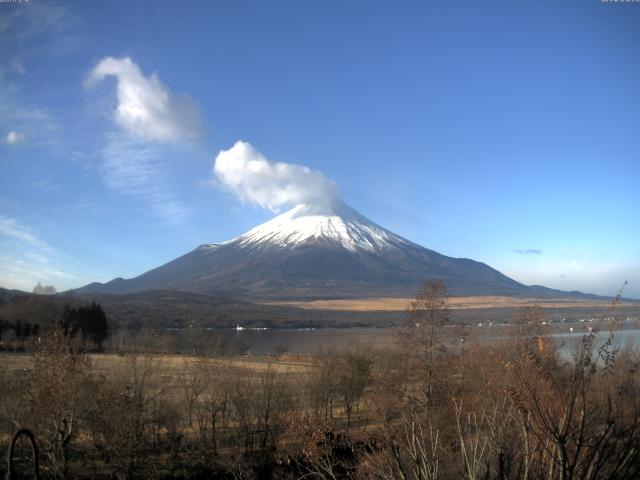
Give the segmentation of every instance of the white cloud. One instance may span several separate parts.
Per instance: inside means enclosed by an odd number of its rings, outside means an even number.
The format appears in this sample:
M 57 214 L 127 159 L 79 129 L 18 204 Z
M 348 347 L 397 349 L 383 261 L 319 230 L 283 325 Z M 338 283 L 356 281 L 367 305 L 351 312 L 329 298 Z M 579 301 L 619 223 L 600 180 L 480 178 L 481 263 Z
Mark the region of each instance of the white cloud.
M 56 250 L 35 234 L 32 229 L 9 217 L 0 215 L 0 266 L 0 286 L 7 288 L 15 288 L 30 291 L 37 282 L 49 283 L 68 283 L 74 277 L 57 267 L 51 256 L 57 255 Z
M 59 282 L 68 282 L 73 276 L 49 265 L 50 261 L 42 262 L 34 259 L 26 260 L 0 256 L 0 286 L 7 288 L 12 288 L 26 291 L 30 291 L 36 283 L 41 282 L 49 284 L 59 284 Z
M 117 104 L 111 114 L 117 130 L 106 134 L 106 143 L 101 153 L 103 161 L 101 171 L 105 185 L 121 193 L 134 197 L 147 205 L 153 214 L 170 223 L 179 223 L 190 214 L 189 210 L 175 195 L 170 167 L 170 142 L 184 143 L 195 139 L 201 134 L 201 119 L 198 107 L 190 98 L 173 94 L 160 80 L 156 73 L 146 76 L 131 58 L 104 57 L 91 71 L 86 79 L 86 85 L 91 86 L 109 77 L 115 77 L 117 85 Z
M 243 201 L 256 204 L 264 208 L 276 211 L 282 207 L 291 206 L 304 203 L 319 205 L 330 205 L 339 200 L 340 196 L 337 184 L 322 173 L 301 165 L 270 161 L 266 158 L 250 144 L 239 140 L 232 148 L 220 151 L 215 160 L 214 172 L 218 180 L 230 191 L 236 195 Z
M 200 111 L 194 101 L 187 97 L 175 95 L 163 84 L 155 73 L 145 77 L 137 64 L 127 57 L 119 59 L 107 56 L 94 67 L 87 78 L 87 85 L 92 85 L 108 76 L 114 76 L 117 80 L 117 105 L 114 117 L 117 123 L 128 133 L 136 137 L 159 142 L 189 141 L 197 138 L 201 131 Z
M 24 94 L 29 90 L 24 78 L 29 72 L 28 65 L 46 65 L 60 55 L 68 54 L 81 44 L 76 34 L 81 21 L 59 2 L 30 2 L 15 8 L 5 9 L 3 5 L 0 21 L 0 129 L 16 131 L 12 139 L 7 139 L 3 132 L 0 142 L 14 145 L 24 138 L 28 139 L 30 146 L 57 147 L 62 143 L 56 117 L 44 109 L 28 101 Z
M 15 145 L 20 143 L 24 141 L 25 137 L 25 135 L 19 132 L 15 131 L 11 131 L 6 135 L 5 139 L 5 143 L 9 144 L 10 145 Z
M 14 219 L 0 215 L 0 235 L 10 237 L 30 244 L 41 248 L 44 250 L 51 250 L 51 247 L 47 243 L 36 236 L 31 229 L 21 225 Z
M 10 89 L 2 89 L 6 86 L 0 81 L 0 128 L 8 133 L 3 133 L 0 141 L 5 144 L 15 146 L 23 142 L 28 141 L 30 147 L 45 147 L 53 149 L 60 145 L 60 133 L 63 133 L 57 118 L 45 109 L 28 106 L 20 106 L 19 95 Z

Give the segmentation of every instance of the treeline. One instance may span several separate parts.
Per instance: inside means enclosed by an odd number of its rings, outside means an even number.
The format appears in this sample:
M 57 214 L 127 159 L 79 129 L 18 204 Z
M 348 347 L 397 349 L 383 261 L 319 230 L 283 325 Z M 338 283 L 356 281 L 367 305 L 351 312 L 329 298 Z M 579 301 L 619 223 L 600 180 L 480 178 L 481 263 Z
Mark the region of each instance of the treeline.
M 61 330 L 65 336 L 72 337 L 79 336 L 83 341 L 84 347 L 89 342 L 100 351 L 109 334 L 109 324 L 106 314 L 98 303 L 92 302 L 90 304 L 73 306 L 66 304 L 56 317 L 57 309 L 48 310 L 48 318 L 39 322 L 23 320 L 21 314 L 27 313 L 26 317 L 33 317 L 29 314 L 29 309 L 12 312 L 18 318 L 14 320 L 8 320 L 0 316 L 0 350 L 23 350 L 28 346 L 34 349 L 41 335 L 54 330 Z M 26 345 L 28 340 L 31 340 L 30 345 Z
M 620 348 L 613 335 L 600 340 L 596 329 L 584 336 L 581 346 L 569 356 L 553 339 L 539 308 L 523 308 L 508 340 L 492 345 L 467 345 L 464 328 L 455 333 L 458 343 L 443 337 L 449 319 L 442 286 L 434 282 L 412 302 L 394 348 L 384 351 L 353 347 L 345 352 L 327 352 L 287 364 L 220 357 L 175 357 L 147 354 L 144 342 L 121 355 L 87 356 L 80 336 L 65 335 L 63 328 L 52 329 L 33 352 L 28 368 L 11 368 L 7 361 L 0 364 L 0 432 L 5 438 L 18 428 L 31 428 L 40 446 L 41 471 L 46 478 L 191 479 L 199 478 L 436 480 L 441 479 L 640 479 L 640 359 L 637 350 Z
M 13 322 L 0 318 L 0 342 L 5 338 L 7 334 L 12 332 L 14 337 L 20 341 L 24 341 L 27 337 L 38 336 L 40 331 L 40 324 L 32 324 L 28 322 L 22 322 L 20 319 Z

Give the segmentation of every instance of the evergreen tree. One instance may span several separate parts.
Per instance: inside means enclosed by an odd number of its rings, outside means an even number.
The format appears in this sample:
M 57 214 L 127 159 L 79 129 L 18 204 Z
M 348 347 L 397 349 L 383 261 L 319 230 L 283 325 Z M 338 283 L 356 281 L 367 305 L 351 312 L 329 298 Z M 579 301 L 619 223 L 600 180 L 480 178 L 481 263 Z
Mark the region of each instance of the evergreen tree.
M 83 337 L 87 337 L 97 345 L 100 350 L 102 348 L 102 344 L 108 335 L 108 324 L 106 314 L 100 305 L 93 301 L 89 307 L 85 307 L 86 311 L 83 317 L 85 320 L 83 331 Z
M 106 315 L 101 306 L 93 301 L 90 305 L 73 308 L 68 305 L 66 305 L 60 320 L 59 324 L 66 336 L 75 336 L 80 334 L 84 340 L 88 339 L 95 343 L 99 350 L 102 348 L 102 344 L 108 335 L 108 323 Z

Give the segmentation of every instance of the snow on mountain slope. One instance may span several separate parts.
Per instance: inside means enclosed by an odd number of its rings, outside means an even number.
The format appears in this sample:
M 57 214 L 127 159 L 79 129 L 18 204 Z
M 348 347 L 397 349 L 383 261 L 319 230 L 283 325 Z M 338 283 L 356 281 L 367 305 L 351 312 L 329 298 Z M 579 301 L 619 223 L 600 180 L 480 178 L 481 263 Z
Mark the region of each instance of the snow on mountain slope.
M 354 252 L 360 249 L 373 252 L 388 248 L 399 248 L 409 245 L 409 242 L 372 222 L 344 204 L 340 204 L 334 207 L 316 207 L 308 205 L 299 205 L 284 213 L 250 230 L 246 233 L 224 244 L 237 243 L 241 245 L 252 246 L 265 243 L 282 247 L 293 246 L 317 241 L 334 242 L 350 251 Z
M 528 288 L 484 264 L 469 259 L 449 257 L 411 242 L 377 225 L 341 202 L 332 206 L 299 205 L 235 238 L 222 243 L 203 245 L 180 257 L 131 279 L 116 279 L 104 284 L 91 284 L 78 290 L 82 292 L 123 293 L 155 289 L 188 291 L 197 293 L 228 292 L 236 296 L 252 298 L 347 298 L 412 295 L 426 279 L 443 279 L 452 294 L 468 295 L 487 294 L 525 294 Z

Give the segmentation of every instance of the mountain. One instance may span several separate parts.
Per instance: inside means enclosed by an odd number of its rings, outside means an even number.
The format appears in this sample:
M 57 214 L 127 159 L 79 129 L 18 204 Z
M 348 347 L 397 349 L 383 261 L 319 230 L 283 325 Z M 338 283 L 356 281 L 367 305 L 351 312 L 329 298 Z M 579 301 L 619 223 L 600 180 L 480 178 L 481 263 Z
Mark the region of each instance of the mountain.
M 29 293 L 18 290 L 13 290 L 7 289 L 0 287 L 0 305 L 8 302 L 16 298 L 21 298 L 26 297 L 30 295 Z
M 448 257 L 409 241 L 374 223 L 343 203 L 332 206 L 299 205 L 238 237 L 222 243 L 204 245 L 166 264 L 131 279 L 117 278 L 104 284 L 93 283 L 79 289 L 78 293 L 101 293 L 118 294 L 152 290 L 175 290 L 211 294 L 222 294 L 254 299 L 356 298 L 386 296 L 413 296 L 424 281 L 430 279 L 443 279 L 451 295 L 531 295 L 535 289 L 538 295 L 549 296 L 559 292 L 541 287 L 528 287 L 513 280 L 485 264 L 470 259 Z

